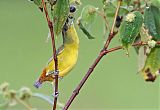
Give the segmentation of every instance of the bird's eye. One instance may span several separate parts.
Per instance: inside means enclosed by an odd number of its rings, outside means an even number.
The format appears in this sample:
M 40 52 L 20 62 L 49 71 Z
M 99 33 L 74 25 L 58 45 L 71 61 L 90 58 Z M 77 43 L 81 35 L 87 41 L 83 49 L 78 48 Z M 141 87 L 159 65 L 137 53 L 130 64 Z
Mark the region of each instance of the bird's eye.
M 74 6 L 70 6 L 70 12 L 73 13 L 76 11 L 76 7 Z

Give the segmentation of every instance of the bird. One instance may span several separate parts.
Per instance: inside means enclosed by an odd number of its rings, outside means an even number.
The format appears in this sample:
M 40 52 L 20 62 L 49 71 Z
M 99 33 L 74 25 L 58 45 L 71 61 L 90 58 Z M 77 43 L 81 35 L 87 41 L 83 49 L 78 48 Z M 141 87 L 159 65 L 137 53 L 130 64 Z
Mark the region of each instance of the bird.
M 75 29 L 73 21 L 74 21 L 74 17 L 72 16 L 68 16 L 68 17 L 65 24 L 64 25 L 62 31 L 63 40 L 63 44 L 58 48 L 57 52 L 58 64 L 59 78 L 62 78 L 68 74 L 74 67 L 76 63 L 78 58 L 79 44 L 79 38 L 77 33 Z M 37 88 L 39 88 L 42 84 L 42 83 L 47 81 L 52 82 L 54 81 L 54 77 L 53 73 L 55 70 L 55 63 L 53 58 L 52 56 L 49 60 L 49 61 L 46 66 L 43 70 L 40 76 L 36 82 L 35 82 L 34 86 Z M 70 9 L 70 13 L 74 13 L 77 10 L 73 9 L 76 7 L 71 6 Z M 72 15 L 74 14 L 70 14 Z

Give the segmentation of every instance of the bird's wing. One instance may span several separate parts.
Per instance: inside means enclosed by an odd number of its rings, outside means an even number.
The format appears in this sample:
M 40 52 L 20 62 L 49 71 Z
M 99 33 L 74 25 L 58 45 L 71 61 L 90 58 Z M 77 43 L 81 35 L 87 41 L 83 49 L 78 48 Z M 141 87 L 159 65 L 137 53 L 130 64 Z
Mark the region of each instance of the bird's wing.
M 64 45 L 62 45 L 57 49 L 56 53 L 57 55 L 61 54 L 64 49 Z
M 57 49 L 56 54 L 59 55 L 63 52 L 64 48 L 64 45 L 62 45 Z M 49 58 L 47 65 L 53 60 L 53 56 Z

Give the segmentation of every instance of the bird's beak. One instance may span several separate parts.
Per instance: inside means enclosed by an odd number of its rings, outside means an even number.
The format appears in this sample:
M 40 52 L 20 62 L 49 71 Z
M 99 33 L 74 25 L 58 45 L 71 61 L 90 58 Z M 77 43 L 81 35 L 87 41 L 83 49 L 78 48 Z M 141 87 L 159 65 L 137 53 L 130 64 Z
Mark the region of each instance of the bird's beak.
M 39 88 L 42 84 L 38 79 L 34 84 L 34 87 Z

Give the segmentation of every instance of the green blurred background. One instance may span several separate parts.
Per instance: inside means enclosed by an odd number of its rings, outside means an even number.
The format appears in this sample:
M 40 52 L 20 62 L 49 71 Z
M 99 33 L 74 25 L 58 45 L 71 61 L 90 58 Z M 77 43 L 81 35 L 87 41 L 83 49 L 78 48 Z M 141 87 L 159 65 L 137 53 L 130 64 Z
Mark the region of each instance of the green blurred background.
M 37 79 L 46 63 L 48 59 L 52 54 L 51 46 L 51 42 L 46 43 L 47 36 L 48 32 L 48 27 L 44 15 L 38 10 L 36 6 L 27 0 L 0 0 L 0 83 L 6 81 L 10 83 L 10 88 L 17 89 L 24 86 L 30 87 L 34 92 L 38 92 L 49 95 L 53 93 L 51 84 L 46 83 L 39 89 L 35 89 L 33 86 L 34 81 Z M 159 77 L 154 83 L 148 83 L 144 81 L 141 75 L 137 74 L 137 57 L 135 52 L 132 48 L 129 58 L 125 55 L 124 51 L 119 51 L 110 54 L 104 57 L 88 80 L 71 106 L 71 109 L 76 110 L 103 110 L 101 109 L 108 110 L 160 110 L 160 87 L 159 85 L 160 81 Z M 60 92 L 59 99 L 60 102 L 65 103 L 72 93 L 72 92 L 84 75 L 89 67 L 97 56 L 99 52 L 103 45 L 104 39 L 102 36 L 103 31 L 102 24 L 100 16 L 96 21 L 94 31 L 96 38 L 95 40 L 88 40 L 80 30 L 77 30 L 80 40 L 80 49 L 78 62 L 76 66 L 71 73 L 67 76 L 60 82 L 59 91 Z M 32 99 L 33 107 L 35 107 L 39 110 L 51 110 L 51 106 L 47 103 L 41 100 L 37 99 Z M 87 4 L 92 4 L 96 6 L 102 7 L 101 1 L 97 0 L 82 0 L 83 5 L 79 7 L 78 11 L 76 16 L 78 17 L 83 6 Z M 21 104 L 10 109 L 11 110 L 25 110 Z M 111 44 L 114 45 L 119 45 L 118 38 Z

